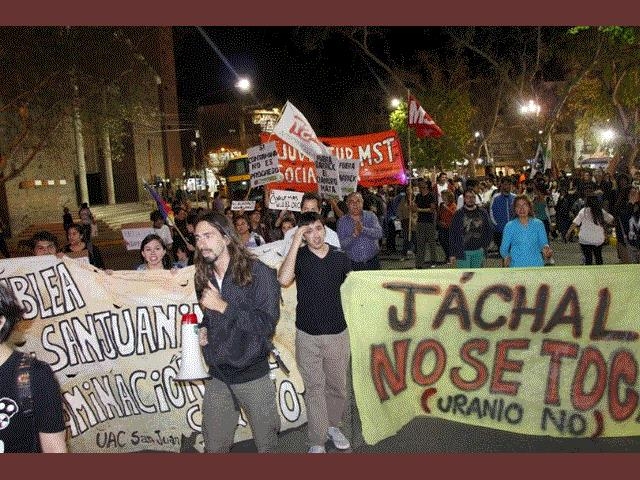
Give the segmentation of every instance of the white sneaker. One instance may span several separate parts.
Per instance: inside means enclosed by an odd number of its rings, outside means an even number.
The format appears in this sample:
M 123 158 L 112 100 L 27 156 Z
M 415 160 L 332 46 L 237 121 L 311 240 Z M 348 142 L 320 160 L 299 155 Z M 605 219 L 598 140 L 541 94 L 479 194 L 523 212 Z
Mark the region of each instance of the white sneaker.
M 312 454 L 319 453 L 326 453 L 325 447 L 320 445 L 314 445 L 309 448 L 308 453 Z
M 351 446 L 349 441 L 339 429 L 335 427 L 328 427 L 328 436 L 332 441 L 338 450 L 345 450 L 350 448 Z

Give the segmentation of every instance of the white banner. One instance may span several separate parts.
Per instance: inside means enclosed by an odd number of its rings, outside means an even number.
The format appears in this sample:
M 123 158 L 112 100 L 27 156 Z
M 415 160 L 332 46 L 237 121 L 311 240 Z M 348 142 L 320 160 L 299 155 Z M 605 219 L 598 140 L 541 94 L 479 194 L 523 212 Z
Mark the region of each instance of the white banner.
M 194 312 L 201 320 L 202 314 L 196 299 L 193 281 L 195 267 L 191 266 L 175 271 L 116 271 L 111 275 L 69 258 L 57 259 L 54 255 L 0 260 L 0 281 L 11 288 L 25 309 L 25 320 L 18 323 L 10 339 L 16 343 L 25 342 L 21 350 L 35 352 L 38 358 L 49 363 L 56 374 L 62 389 L 70 451 L 77 453 L 155 451 L 193 452 L 202 450 L 201 409 L 204 385 L 201 381 L 176 381 L 182 360 L 181 343 L 181 315 Z M 270 359 L 275 375 L 282 430 L 298 427 L 306 422 L 306 411 L 302 397 L 302 381 L 296 366 L 294 349 L 296 288 L 282 288 L 281 314 L 273 342 L 291 373 L 287 377 Z M 248 440 L 252 435 L 243 413 L 234 441 Z M 280 260 L 272 256 L 264 262 L 275 268 Z
M 280 181 L 282 177 L 279 171 L 278 155 L 275 142 L 270 142 L 247 149 L 251 186 L 252 188 L 258 186 L 264 185 L 274 181 Z
M 274 128 L 273 133 L 292 146 L 296 148 L 313 160 L 319 155 L 329 155 L 330 153 L 328 149 L 317 137 L 314 131 L 302 113 L 287 100 L 281 117 Z

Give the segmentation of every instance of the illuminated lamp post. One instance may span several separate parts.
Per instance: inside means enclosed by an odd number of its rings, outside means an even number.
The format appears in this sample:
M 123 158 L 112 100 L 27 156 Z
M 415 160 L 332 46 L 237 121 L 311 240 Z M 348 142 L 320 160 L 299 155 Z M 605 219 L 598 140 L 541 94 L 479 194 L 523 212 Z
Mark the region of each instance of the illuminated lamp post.
M 246 136 L 245 111 L 244 103 L 241 100 L 241 107 L 240 130 L 240 144 L 242 152 L 246 152 L 247 147 Z M 235 85 L 235 86 L 242 94 L 249 92 L 251 89 L 251 83 L 249 79 L 245 77 L 240 77 Z

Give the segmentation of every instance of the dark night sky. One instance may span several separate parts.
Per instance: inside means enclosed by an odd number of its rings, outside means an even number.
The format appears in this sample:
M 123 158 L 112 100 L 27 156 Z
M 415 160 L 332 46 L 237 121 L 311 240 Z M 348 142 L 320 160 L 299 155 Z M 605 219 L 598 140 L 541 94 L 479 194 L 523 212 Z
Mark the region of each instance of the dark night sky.
M 387 102 L 392 96 L 403 93 L 397 87 L 393 90 L 391 81 L 383 71 L 368 61 L 345 39 L 335 34 L 329 37 L 321 49 L 309 50 L 302 47 L 303 38 L 301 30 L 295 27 L 205 27 L 205 31 L 238 74 L 250 77 L 255 88 L 254 102 L 274 99 L 273 106 L 282 107 L 288 99 L 305 115 L 319 135 L 346 135 L 372 132 L 363 125 L 364 131 L 350 131 L 364 122 L 361 118 L 375 117 L 374 126 L 387 117 Z M 185 104 L 194 106 L 234 100 L 235 76 L 195 27 L 174 27 L 178 95 Z M 433 37 L 437 29 L 396 28 L 390 30 L 387 37 L 398 50 L 397 55 L 408 55 L 412 50 L 409 45 L 424 47 L 429 36 Z M 344 101 L 353 95 L 362 96 L 362 107 L 357 111 L 348 110 Z M 318 35 L 324 30 L 316 26 L 312 33 Z
M 199 105 L 238 101 L 239 94 L 234 87 L 236 80 L 232 68 L 239 74 L 249 76 L 254 87 L 253 99 L 244 101 L 253 104 L 271 100 L 271 106 L 282 107 L 288 99 L 305 115 L 319 136 L 340 136 L 362 134 L 388 128 L 389 101 L 392 96 L 403 96 L 406 91 L 392 80 L 386 72 L 361 53 L 355 45 L 332 29 L 320 27 L 203 27 L 209 37 L 232 67 L 228 67 L 196 27 L 174 27 L 175 55 L 179 97 L 182 104 L 194 111 Z M 448 55 L 451 39 L 460 33 L 453 27 L 380 27 L 370 30 L 369 46 L 388 64 L 411 66 L 416 51 L 429 50 L 444 56 Z M 482 45 L 484 39 L 491 37 L 497 48 L 512 57 L 522 53 L 523 45 L 515 45 L 520 39 L 507 27 L 489 27 L 474 30 L 475 41 Z M 470 67 L 473 75 L 491 68 L 470 52 Z M 543 35 L 550 35 L 567 29 L 547 27 L 543 31 Z M 551 65 L 545 65 L 545 75 L 551 77 L 555 75 Z M 304 48 L 312 40 L 320 47 L 315 49 Z M 321 37 L 326 39 L 323 43 L 317 42 Z

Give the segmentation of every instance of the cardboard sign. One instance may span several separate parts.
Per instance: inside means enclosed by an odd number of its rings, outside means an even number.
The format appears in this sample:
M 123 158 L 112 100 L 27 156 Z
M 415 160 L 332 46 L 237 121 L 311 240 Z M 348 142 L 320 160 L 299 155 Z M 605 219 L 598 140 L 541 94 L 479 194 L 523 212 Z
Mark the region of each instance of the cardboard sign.
M 252 147 L 247 150 L 251 187 L 265 185 L 271 182 L 280 180 L 282 176 L 279 171 L 278 157 L 275 142 L 269 142 L 258 146 Z
M 245 201 L 233 200 L 231 206 L 231 210 L 234 211 L 238 211 L 242 210 L 247 211 L 251 211 L 255 209 L 255 201 Z
M 338 160 L 339 181 L 341 189 L 341 194 L 342 198 L 356 190 L 359 178 L 360 162 L 355 160 L 345 159 Z
M 300 211 L 301 204 L 303 193 L 299 192 L 284 190 L 271 190 L 269 193 L 268 203 L 267 208 L 275 210 L 279 210 Z
M 330 155 L 318 155 L 316 158 L 316 165 L 318 188 L 319 194 L 324 198 L 341 200 L 342 196 L 339 176 L 338 165 L 339 161 L 337 157 Z
M 153 229 L 150 222 L 132 222 L 130 223 L 122 224 L 121 231 L 127 250 L 139 250 L 142 240 L 149 234 L 154 233 Z

